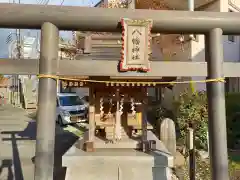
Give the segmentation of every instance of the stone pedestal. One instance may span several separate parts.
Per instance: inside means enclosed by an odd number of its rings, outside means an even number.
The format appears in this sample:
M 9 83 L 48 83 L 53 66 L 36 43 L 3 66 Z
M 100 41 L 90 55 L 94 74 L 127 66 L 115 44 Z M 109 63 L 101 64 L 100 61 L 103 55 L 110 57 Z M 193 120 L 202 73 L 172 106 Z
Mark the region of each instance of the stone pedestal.
M 103 180 L 138 180 L 142 179 L 151 180 L 171 180 L 171 167 L 173 167 L 173 157 L 167 154 L 158 151 L 148 154 L 130 149 L 116 149 L 112 150 L 108 149 L 99 149 L 92 153 L 86 152 L 78 150 L 71 154 L 67 154 L 63 156 L 63 166 L 67 167 L 66 177 L 65 178 L 66 180 L 79 179 L 79 177 L 84 177 L 84 180 L 94 180 L 98 179 Z

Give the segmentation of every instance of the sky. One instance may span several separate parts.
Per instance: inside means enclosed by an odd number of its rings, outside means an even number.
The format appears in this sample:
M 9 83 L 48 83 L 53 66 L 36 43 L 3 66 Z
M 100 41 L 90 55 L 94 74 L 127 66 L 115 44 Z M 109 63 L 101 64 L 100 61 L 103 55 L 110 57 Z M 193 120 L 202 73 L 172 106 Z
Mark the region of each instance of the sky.
M 48 5 L 60 5 L 62 4 L 64 6 L 94 6 L 100 0 L 49 0 Z M 15 32 L 14 31 L 13 29 L 0 29 L 0 58 L 7 58 L 8 56 L 8 45 L 6 42 L 7 38 L 11 32 Z M 48 0 L 20 0 L 20 3 L 23 4 L 45 4 Z M 28 34 L 28 35 L 36 37 L 39 32 L 40 31 L 32 30 L 21 30 L 21 34 L 24 35 Z M 71 33 L 69 32 L 60 32 L 60 35 L 65 39 L 70 39 L 71 37 Z M 19 0 L 0 0 L 0 3 L 13 3 L 14 1 L 18 4 Z M 13 34 L 13 40 L 15 36 Z

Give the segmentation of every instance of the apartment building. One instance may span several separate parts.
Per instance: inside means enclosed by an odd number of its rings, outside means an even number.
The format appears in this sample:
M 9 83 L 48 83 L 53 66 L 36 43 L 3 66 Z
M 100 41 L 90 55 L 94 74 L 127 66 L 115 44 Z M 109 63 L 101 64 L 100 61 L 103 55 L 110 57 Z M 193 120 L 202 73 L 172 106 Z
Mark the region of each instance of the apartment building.
M 224 43 L 224 56 L 225 60 L 236 62 L 240 61 L 240 36 L 236 36 L 230 35 L 229 36 L 225 36 Z M 240 92 L 240 78 L 238 77 L 234 78 L 227 78 L 226 87 L 226 91 L 229 92 Z M 240 0 L 232 0 L 228 2 L 229 11 L 232 12 L 240 12 Z
M 175 59 L 183 61 L 200 61 L 205 62 L 205 52 L 204 35 L 194 35 L 193 38 L 185 38 L 190 39 L 184 45 L 184 52 L 180 50 L 176 51 L 175 55 Z M 240 8 L 240 0 L 219 0 L 217 1 L 209 1 L 204 3 L 200 6 L 196 7 L 196 10 L 201 11 L 227 12 L 239 12 Z M 240 37 L 238 36 L 229 35 L 223 37 L 224 41 L 223 44 L 224 56 L 224 60 L 230 62 L 236 62 L 240 61 Z M 171 107 L 171 100 L 177 95 L 187 88 L 190 89 L 188 85 L 176 85 L 171 92 L 169 89 L 165 89 L 165 91 L 163 94 L 163 102 L 166 107 Z M 240 92 L 240 78 L 238 77 L 230 78 L 226 77 L 226 84 L 225 88 L 226 92 Z M 194 89 L 199 91 L 206 90 L 206 84 L 202 83 L 193 85 Z M 189 79 L 196 80 L 201 80 L 206 78 L 204 77 L 198 77 L 184 78 L 178 77 L 183 80 Z M 201 1 L 203 2 L 203 0 L 200 0 L 194 3 L 197 4 Z
M 224 36 L 223 48 L 224 52 L 224 60 L 230 62 L 236 62 L 240 61 L 240 38 L 239 36 L 227 35 L 229 36 Z M 210 11 L 231 12 L 239 12 L 240 10 L 240 0 L 222 0 L 211 3 L 203 9 L 202 10 L 206 11 Z M 200 35 L 199 35 L 196 41 L 192 41 L 191 44 L 191 56 L 193 61 L 203 61 L 205 60 L 204 53 L 204 36 Z M 227 80 L 226 87 L 226 91 L 229 92 L 239 92 L 240 90 L 240 80 L 237 76 L 237 78 L 230 78 L 226 77 L 226 82 Z M 205 84 L 200 84 L 196 86 L 198 90 L 202 90 L 206 89 Z

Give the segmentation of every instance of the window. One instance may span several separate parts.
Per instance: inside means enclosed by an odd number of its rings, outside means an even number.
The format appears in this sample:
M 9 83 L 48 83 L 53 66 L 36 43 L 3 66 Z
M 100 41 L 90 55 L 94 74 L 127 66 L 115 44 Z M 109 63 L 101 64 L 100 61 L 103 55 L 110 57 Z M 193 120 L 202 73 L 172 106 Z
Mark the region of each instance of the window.
M 59 97 L 60 105 L 63 106 L 71 106 L 84 105 L 84 102 L 77 96 L 61 96 Z
M 82 101 L 89 102 L 89 96 L 85 96 L 80 99 L 84 100 Z
M 227 76 L 225 79 L 226 84 L 225 82 L 225 91 L 226 93 L 230 92 L 230 87 L 229 78 Z
M 228 41 L 233 42 L 235 42 L 235 36 L 233 35 L 228 35 Z

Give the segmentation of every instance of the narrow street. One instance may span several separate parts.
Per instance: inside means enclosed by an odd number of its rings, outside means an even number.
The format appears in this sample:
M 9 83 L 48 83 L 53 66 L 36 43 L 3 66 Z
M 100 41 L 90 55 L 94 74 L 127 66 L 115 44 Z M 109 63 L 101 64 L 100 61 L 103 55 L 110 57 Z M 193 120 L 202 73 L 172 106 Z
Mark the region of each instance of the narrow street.
M 0 180 L 8 180 L 17 179 L 15 180 L 33 179 L 34 166 L 31 160 L 35 153 L 35 137 L 36 133 L 35 128 L 35 122 L 31 120 L 31 118 L 27 116 L 27 113 L 23 110 L 18 108 L 14 108 L 8 105 L 0 107 L 0 127 L 1 135 L 0 152 L 0 156 L 2 163 L 0 170 Z
M 30 180 L 34 179 L 34 160 L 35 150 L 36 128 L 36 124 L 35 120 L 24 110 L 7 105 L 0 107 L 0 130 L 1 134 L 0 143 L 0 159 L 2 160 L 2 164 L 0 164 L 0 180 Z M 74 127 L 66 127 L 63 129 L 56 125 L 56 133 L 55 156 L 55 179 L 58 179 L 63 176 L 64 170 L 61 166 L 61 158 L 64 153 L 71 147 L 78 138 L 75 134 L 69 131 L 74 131 Z

